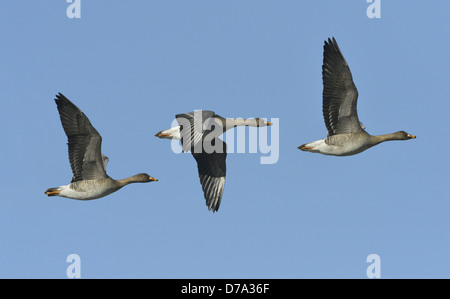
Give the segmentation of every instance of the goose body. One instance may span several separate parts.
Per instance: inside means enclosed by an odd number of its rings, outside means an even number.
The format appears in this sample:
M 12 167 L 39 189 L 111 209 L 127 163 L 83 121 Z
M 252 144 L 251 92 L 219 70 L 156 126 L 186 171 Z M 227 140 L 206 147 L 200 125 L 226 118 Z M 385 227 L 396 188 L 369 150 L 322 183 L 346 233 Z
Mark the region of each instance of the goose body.
M 100 198 L 108 195 L 120 189 L 122 187 L 117 186 L 115 181 L 109 177 L 105 179 L 91 180 L 87 180 L 75 182 L 55 188 L 49 188 L 46 192 L 50 197 L 53 194 L 63 197 L 81 200 L 88 200 Z
M 309 143 L 300 146 L 300 149 L 309 151 L 315 153 L 319 153 L 327 155 L 342 156 L 347 156 L 357 154 L 369 148 L 365 141 L 365 138 L 360 136 L 356 134 L 342 134 L 336 138 L 328 138 L 319 140 Z
M 72 183 L 62 186 L 48 189 L 44 192 L 49 196 L 57 196 L 82 200 L 90 200 L 103 197 L 112 193 L 131 183 L 158 181 L 144 172 L 125 179 L 119 180 L 115 180 L 108 176 L 106 172 L 106 168 L 109 158 L 101 153 L 101 147 L 102 137 L 92 125 L 84 113 L 63 95 L 60 92 L 56 97 L 55 101 L 59 112 L 63 128 L 68 138 L 69 159 L 73 174 Z
M 226 174 L 226 166 L 227 144 L 218 137 L 228 130 L 238 126 L 251 126 L 258 127 L 269 126 L 272 124 L 260 118 L 246 119 L 240 119 L 224 118 L 212 111 L 199 110 L 199 111 L 175 115 L 179 126 L 158 132 L 155 136 L 160 138 L 181 140 L 182 147 L 185 152 L 190 151 L 197 163 L 198 173 L 201 184 L 208 209 L 214 212 L 218 211 L 224 190 Z
M 352 78 L 352 75 L 345 59 L 339 48 L 335 38 L 325 41 L 324 48 L 324 54 L 322 70 L 323 86 L 324 84 L 322 105 L 323 115 L 328 134 L 327 138 L 304 144 L 298 147 L 301 151 L 306 151 L 328 155 L 341 156 L 346 156 L 358 154 L 382 142 L 393 140 L 405 140 L 417 138 L 403 131 L 399 131 L 391 134 L 379 135 L 373 136 L 366 132 L 365 128 L 359 120 L 357 112 L 357 104 L 358 92 Z

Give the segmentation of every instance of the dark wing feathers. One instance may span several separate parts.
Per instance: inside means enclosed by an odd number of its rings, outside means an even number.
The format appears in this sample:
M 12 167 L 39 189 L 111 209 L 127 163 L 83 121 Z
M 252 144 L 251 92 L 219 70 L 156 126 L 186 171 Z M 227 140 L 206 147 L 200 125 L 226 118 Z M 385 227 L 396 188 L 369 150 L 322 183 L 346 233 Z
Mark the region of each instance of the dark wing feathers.
M 212 212 L 218 211 L 223 193 L 224 189 L 226 173 L 226 158 L 227 154 L 226 143 L 219 138 L 217 136 L 214 140 L 217 144 L 217 148 L 222 147 L 223 151 L 220 153 L 215 151 L 211 153 L 207 153 L 203 150 L 201 153 L 191 152 L 197 163 L 199 176 L 208 209 L 214 211 Z
M 68 143 L 69 159 L 73 174 L 72 182 L 83 180 L 99 179 L 108 177 L 106 173 L 101 152 L 101 147 L 102 137 L 92 125 L 89 120 L 83 112 L 63 95 L 60 92 L 56 97 L 55 101 L 60 115 L 61 122 L 68 139 Z
M 213 111 L 199 110 L 193 112 L 175 115 L 180 126 L 181 140 L 183 151 L 190 151 L 197 162 L 199 176 L 208 209 L 214 212 L 218 211 L 223 193 L 224 189 L 226 173 L 226 143 L 221 140 L 218 136 L 209 136 L 212 132 L 211 125 L 214 125 L 214 118 L 216 115 Z M 214 138 L 210 140 L 215 149 L 222 149 L 221 152 L 215 150 L 211 152 L 210 150 L 205 150 L 204 145 L 206 136 Z
M 208 209 L 214 212 L 218 211 L 221 201 L 225 185 L 227 148 L 226 143 L 222 141 L 218 136 L 210 135 L 214 132 L 212 126 L 218 124 L 213 120 L 218 116 L 212 111 L 198 110 L 193 112 L 176 115 L 177 122 L 181 126 L 180 129 L 182 147 L 184 152 L 190 151 L 197 163 L 199 176 Z M 205 149 L 209 141 L 214 148 L 213 151 Z
M 328 131 L 328 135 L 342 134 L 358 132 L 363 130 L 359 121 L 357 113 L 357 105 L 358 91 L 353 81 L 351 72 L 347 63 L 339 48 L 334 38 L 324 42 L 324 53 L 322 70 L 323 86 L 323 114 L 326 127 Z

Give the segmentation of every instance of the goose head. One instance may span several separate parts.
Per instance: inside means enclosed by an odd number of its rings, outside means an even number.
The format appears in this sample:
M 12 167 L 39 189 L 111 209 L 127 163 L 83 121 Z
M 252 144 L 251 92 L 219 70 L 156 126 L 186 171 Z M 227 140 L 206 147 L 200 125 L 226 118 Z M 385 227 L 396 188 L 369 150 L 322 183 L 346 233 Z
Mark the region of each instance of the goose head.
M 417 137 L 414 135 L 412 135 L 404 131 L 399 131 L 395 133 L 394 133 L 398 138 L 400 140 L 405 140 L 414 139 Z
M 258 127 L 262 127 L 271 126 L 272 124 L 272 123 L 265 120 L 261 118 L 255 118 L 256 126 Z
M 133 176 L 133 180 L 136 182 L 140 182 L 144 183 L 148 182 L 157 181 L 159 180 L 151 176 L 146 173 L 140 173 Z

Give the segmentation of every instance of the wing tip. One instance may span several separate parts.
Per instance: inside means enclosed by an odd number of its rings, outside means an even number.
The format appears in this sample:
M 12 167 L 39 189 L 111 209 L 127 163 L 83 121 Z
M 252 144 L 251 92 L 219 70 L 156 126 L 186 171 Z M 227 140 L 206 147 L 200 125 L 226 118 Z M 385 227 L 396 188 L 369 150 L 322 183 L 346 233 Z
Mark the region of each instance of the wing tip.
M 324 41 L 324 49 L 329 48 L 330 48 L 334 51 L 340 52 L 338 44 L 335 38 L 335 37 L 328 38 L 328 39 Z
M 200 183 L 201 183 L 204 195 L 205 203 L 208 208 L 208 210 L 213 212 L 213 213 L 218 211 L 220 206 L 223 195 L 225 182 L 225 177 L 212 177 L 208 175 L 200 175 Z
M 55 101 L 61 100 L 65 100 L 67 99 L 61 92 L 58 92 L 57 96 L 56 94 L 56 98 Z
M 71 102 L 71 101 L 60 92 L 57 92 L 59 93 L 55 96 L 56 98 L 54 100 L 58 107 L 62 106 L 63 105 L 67 106 L 67 104 L 75 105 Z
M 324 41 L 324 45 L 330 45 L 334 42 L 332 41 L 335 41 L 334 37 L 329 37 L 325 40 Z

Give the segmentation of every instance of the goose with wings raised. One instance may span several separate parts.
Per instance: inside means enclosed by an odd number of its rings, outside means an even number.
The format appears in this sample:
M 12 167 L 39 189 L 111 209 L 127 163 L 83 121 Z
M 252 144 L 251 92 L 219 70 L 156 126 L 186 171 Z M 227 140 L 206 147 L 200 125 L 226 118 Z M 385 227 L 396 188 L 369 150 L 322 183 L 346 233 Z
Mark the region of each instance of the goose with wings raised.
M 89 120 L 83 112 L 63 95 L 60 92 L 56 97 L 55 102 L 56 102 L 63 128 L 68 138 L 69 161 L 73 172 L 73 177 L 70 184 L 48 189 L 44 192 L 49 196 L 58 196 L 81 200 L 88 200 L 100 198 L 112 193 L 131 183 L 144 183 L 158 180 L 145 173 L 141 173 L 121 180 L 115 180 L 108 176 L 106 172 L 106 166 L 109 159 L 101 151 L 102 137 L 92 125 Z
M 357 112 L 357 104 L 358 92 L 353 80 L 349 67 L 334 38 L 324 42 L 324 48 L 322 72 L 323 84 L 323 106 L 322 104 L 323 115 L 328 134 L 327 138 L 304 144 L 298 147 L 301 151 L 306 151 L 328 155 L 343 156 L 347 156 L 357 154 L 365 150 L 382 142 L 393 140 L 407 140 L 416 138 L 416 136 L 409 134 L 404 131 L 399 131 L 391 134 L 379 135 L 371 135 L 366 132 L 365 128 L 359 120 Z

